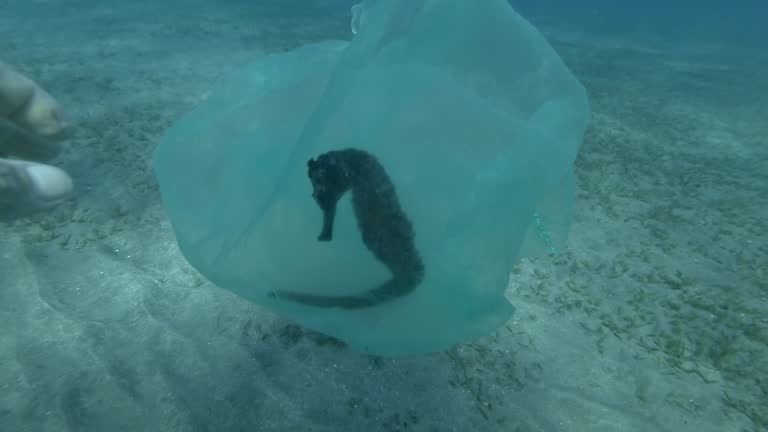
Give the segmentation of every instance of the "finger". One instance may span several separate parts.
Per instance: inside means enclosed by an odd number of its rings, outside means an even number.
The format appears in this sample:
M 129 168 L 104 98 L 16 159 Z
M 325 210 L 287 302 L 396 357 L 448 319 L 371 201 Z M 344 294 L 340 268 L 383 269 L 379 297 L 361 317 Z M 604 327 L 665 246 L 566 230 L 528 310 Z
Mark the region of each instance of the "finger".
M 39 160 L 45 160 L 54 156 L 59 152 L 54 143 L 65 138 L 69 130 L 68 126 L 56 101 L 39 86 L 4 63 L 0 62 L 0 154 L 12 154 L 16 156 Z
M 6 117 L 16 112 L 22 107 L 31 99 L 36 87 L 34 83 L 29 79 L 17 72 L 7 64 L 0 62 L 0 117 Z
M 72 194 L 73 186 L 71 178 L 61 169 L 47 165 L 16 160 L 0 159 L 0 218 L 18 217 L 33 212 L 53 207 L 67 199 Z
M 58 141 L 65 136 L 68 126 L 55 99 L 40 87 L 35 84 L 34 91 L 31 96 L 24 105 L 20 106 L 18 110 L 8 116 L 9 119 L 24 129 L 40 136 L 49 141 Z

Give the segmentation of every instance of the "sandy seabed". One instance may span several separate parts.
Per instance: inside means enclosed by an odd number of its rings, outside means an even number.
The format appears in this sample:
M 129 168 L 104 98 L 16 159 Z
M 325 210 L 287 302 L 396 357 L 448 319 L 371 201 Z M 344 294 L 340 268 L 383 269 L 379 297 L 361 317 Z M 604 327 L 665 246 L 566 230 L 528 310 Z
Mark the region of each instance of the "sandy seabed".
M 58 98 L 78 126 L 58 164 L 70 172 L 79 186 L 76 199 L 52 211 L 0 226 L 0 431 L 606 431 L 755 431 L 768 429 L 768 145 L 767 63 L 701 47 L 678 48 L 559 31 L 554 25 L 542 29 L 589 92 L 594 115 L 576 166 L 579 190 L 569 249 L 560 257 L 525 260 L 513 268 L 508 296 L 517 309 L 514 319 L 490 336 L 442 353 L 395 360 L 364 356 L 299 327 L 204 281 L 181 257 L 161 205 L 148 159 L 163 130 L 200 100 L 220 75 L 258 56 L 318 40 L 349 37 L 347 11 L 281 11 L 273 7 L 190 0 L 177 10 L 172 2 L 27 2 L 22 11 L 0 0 L 0 57 L 34 78 Z

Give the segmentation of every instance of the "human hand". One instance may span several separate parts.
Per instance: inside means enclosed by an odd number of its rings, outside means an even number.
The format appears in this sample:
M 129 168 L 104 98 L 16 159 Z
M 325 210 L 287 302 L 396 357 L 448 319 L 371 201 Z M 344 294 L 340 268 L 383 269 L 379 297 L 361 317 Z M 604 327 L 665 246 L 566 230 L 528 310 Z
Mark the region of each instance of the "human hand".
M 0 61 L 0 218 L 17 216 L 58 204 L 69 196 L 73 187 L 71 178 L 61 169 L 40 163 L 56 156 L 60 150 L 60 141 L 66 137 L 69 128 L 56 101 L 38 85 L 9 66 Z

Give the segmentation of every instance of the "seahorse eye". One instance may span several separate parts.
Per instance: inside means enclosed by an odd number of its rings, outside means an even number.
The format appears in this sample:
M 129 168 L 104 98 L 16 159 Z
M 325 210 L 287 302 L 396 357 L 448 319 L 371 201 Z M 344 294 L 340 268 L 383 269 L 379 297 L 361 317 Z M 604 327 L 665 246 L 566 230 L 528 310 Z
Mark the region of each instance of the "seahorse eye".
M 309 172 L 309 176 L 310 178 L 313 182 L 316 180 L 321 179 L 324 175 L 324 170 L 320 168 L 315 168 Z

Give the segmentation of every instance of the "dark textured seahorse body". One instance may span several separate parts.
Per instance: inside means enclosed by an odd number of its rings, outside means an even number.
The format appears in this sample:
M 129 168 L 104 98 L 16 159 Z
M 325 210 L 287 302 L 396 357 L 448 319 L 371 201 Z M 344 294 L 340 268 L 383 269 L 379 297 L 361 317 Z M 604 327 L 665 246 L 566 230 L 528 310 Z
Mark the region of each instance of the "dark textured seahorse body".
M 352 148 L 327 152 L 307 162 L 308 175 L 313 187 L 313 197 L 323 212 L 323 225 L 318 241 L 332 241 L 337 203 L 346 192 L 351 192 L 351 199 L 359 230 L 364 244 L 392 273 L 392 278 L 381 285 L 359 295 L 345 296 L 325 296 L 289 291 L 274 293 L 278 297 L 309 305 L 322 307 L 360 308 L 373 306 L 408 294 L 420 284 L 424 275 L 424 265 L 414 242 L 414 231 L 410 221 L 400 205 L 395 188 L 384 168 L 373 155 L 361 150 Z

